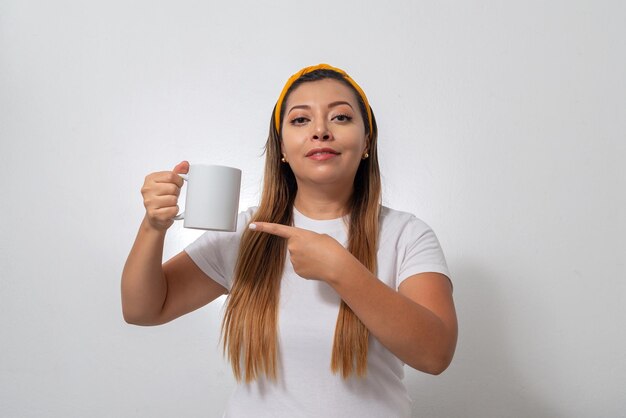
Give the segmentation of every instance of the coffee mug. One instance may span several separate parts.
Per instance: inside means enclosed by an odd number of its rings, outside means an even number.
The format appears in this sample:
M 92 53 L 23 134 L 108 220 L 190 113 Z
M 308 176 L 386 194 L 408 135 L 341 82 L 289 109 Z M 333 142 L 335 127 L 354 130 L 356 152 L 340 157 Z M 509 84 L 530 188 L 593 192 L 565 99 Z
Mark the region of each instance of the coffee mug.
M 235 231 L 237 227 L 237 218 L 238 214 L 241 179 L 241 170 L 236 168 L 217 165 L 210 165 L 192 164 L 187 175 L 179 174 L 187 183 L 187 188 L 184 212 L 173 218 L 177 220 L 184 219 L 184 228 L 220 231 Z

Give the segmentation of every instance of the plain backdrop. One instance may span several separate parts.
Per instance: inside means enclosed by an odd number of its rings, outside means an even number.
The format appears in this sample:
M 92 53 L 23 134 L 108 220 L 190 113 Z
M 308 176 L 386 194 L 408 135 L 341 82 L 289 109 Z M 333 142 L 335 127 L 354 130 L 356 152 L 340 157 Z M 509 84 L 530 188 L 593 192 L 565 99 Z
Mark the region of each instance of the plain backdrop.
M 460 327 L 457 355 L 447 372 L 435 377 L 406 368 L 406 384 L 414 402 L 413 417 L 617 417 L 626 415 L 626 217 L 626 4 L 622 1 L 315 1 L 58 1 L 2 0 L 0 10 L 0 417 L 219 417 L 235 381 L 220 351 L 219 330 L 223 299 L 164 326 L 147 328 L 128 325 L 122 319 L 119 288 L 121 272 L 144 212 L 140 188 L 147 173 L 172 169 L 180 160 L 238 166 L 243 169 L 241 209 L 256 204 L 262 179 L 262 150 L 275 100 L 288 77 L 302 67 L 324 62 L 346 69 L 365 89 L 379 122 L 379 148 L 384 185 L 384 204 L 416 214 L 436 231 L 451 269 Z M 200 234 L 176 224 L 167 234 L 165 258 L 178 253 Z

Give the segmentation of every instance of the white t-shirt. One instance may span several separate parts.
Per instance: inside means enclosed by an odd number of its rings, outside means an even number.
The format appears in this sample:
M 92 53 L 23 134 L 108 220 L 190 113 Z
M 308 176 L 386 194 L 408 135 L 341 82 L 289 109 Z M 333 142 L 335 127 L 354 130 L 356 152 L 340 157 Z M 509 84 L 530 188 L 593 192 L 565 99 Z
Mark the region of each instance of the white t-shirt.
M 297 275 L 287 257 L 280 289 L 279 326 L 279 359 L 278 382 L 274 383 L 263 378 L 249 384 L 239 383 L 231 397 L 223 417 L 234 418 L 262 418 L 335 417 L 410 417 L 411 400 L 402 381 L 404 364 L 383 346 L 370 334 L 367 374 L 365 378 L 353 377 L 347 380 L 331 372 L 330 366 L 334 334 L 340 303 L 339 295 L 325 282 L 304 279 Z M 378 278 L 392 288 L 396 289 L 404 279 L 423 272 L 438 272 L 450 277 L 444 256 L 437 238 L 429 226 L 411 214 L 382 207 L 378 255 Z M 251 208 L 239 215 L 236 233 L 206 232 L 184 250 L 207 275 L 227 289 L 231 288 L 241 234 L 248 224 L 256 208 Z M 342 218 L 331 220 L 315 220 L 306 217 L 294 208 L 294 226 L 330 235 L 345 247 L 347 243 L 347 226 Z

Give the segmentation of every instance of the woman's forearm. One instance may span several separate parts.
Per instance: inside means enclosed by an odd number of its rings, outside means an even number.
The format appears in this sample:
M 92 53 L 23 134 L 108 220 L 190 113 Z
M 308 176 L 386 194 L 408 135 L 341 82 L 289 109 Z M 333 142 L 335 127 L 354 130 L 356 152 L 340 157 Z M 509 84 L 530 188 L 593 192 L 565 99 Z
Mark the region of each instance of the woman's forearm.
M 421 371 L 432 374 L 438 374 L 444 371 L 451 361 L 456 343 L 456 330 L 449 329 L 442 320 L 430 310 L 384 284 L 355 259 L 339 272 L 334 279 L 328 282 L 376 338 L 388 349 L 401 360 L 410 366 Z
M 166 231 L 156 229 L 150 226 L 149 222 L 144 218 L 139 229 L 138 233 L 123 270 L 121 284 L 122 306 L 124 318 L 127 322 L 139 325 L 147 325 L 161 312 L 167 293 L 167 284 L 162 267 L 163 248 Z

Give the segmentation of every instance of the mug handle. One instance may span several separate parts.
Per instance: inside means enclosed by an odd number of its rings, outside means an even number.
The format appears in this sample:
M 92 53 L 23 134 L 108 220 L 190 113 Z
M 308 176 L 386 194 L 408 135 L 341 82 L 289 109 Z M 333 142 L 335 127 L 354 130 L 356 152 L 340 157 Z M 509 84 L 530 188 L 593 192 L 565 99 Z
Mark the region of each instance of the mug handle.
M 185 211 L 182 212 L 174 217 L 173 219 L 176 220 L 183 220 L 184 218 Z M 186 183 L 188 180 L 188 175 L 186 174 L 178 174 Z

